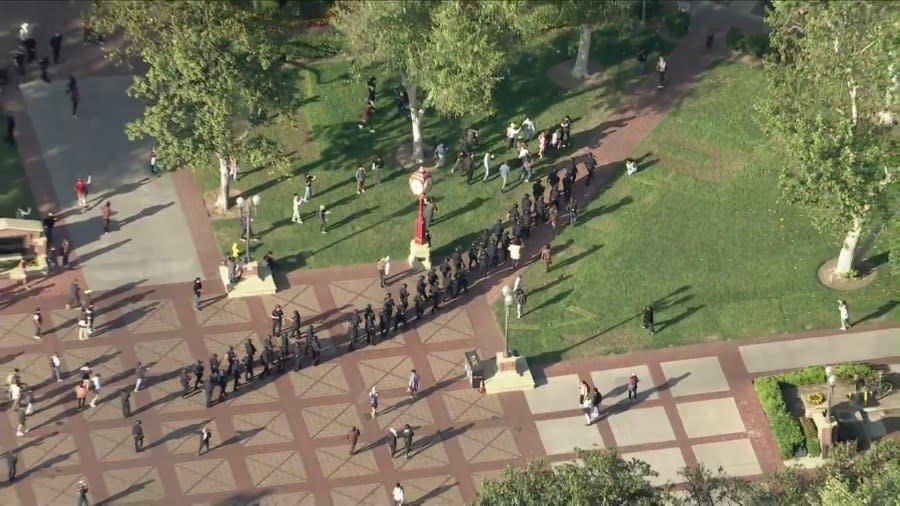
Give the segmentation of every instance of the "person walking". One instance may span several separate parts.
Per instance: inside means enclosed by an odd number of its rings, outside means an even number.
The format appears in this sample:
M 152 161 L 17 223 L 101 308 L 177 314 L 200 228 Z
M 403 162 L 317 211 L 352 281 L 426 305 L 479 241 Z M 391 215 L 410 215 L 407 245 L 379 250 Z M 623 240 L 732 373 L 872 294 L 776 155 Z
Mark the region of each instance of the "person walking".
M 365 192 L 365 185 L 366 173 L 365 168 L 361 165 L 359 165 L 356 170 L 355 176 L 356 184 L 356 191 L 357 195 Z
M 132 430 L 132 434 L 134 442 L 135 453 L 140 453 L 143 448 L 144 436 L 143 432 L 142 423 L 139 419 L 133 426 Z
M 516 127 L 516 125 L 513 121 L 506 129 L 506 136 L 508 144 L 508 149 L 514 149 L 515 145 L 516 139 L 521 129 Z
M 204 453 L 210 451 L 211 431 L 208 426 L 204 426 L 200 433 L 201 440 L 200 445 L 198 451 L 198 456 L 200 456 Z
M 27 388 L 22 395 L 22 399 L 21 404 L 24 404 L 25 408 L 25 413 L 28 417 L 34 413 L 34 393 L 31 388 Z
M 656 68 L 659 78 L 659 83 L 657 87 L 659 89 L 664 88 L 665 84 L 665 76 L 667 68 L 667 63 L 663 56 L 660 55 L 657 62 Z
M 120 391 L 120 401 L 123 418 L 128 418 L 131 414 L 130 397 L 130 393 L 129 389 L 125 388 Z
M 433 198 L 427 197 L 425 199 L 425 205 L 423 211 L 423 216 L 425 223 L 425 229 L 430 230 L 430 226 L 433 220 L 434 213 L 438 210 Z
M 72 104 L 72 114 L 73 118 L 77 118 L 77 111 L 80 100 L 80 94 L 74 76 L 70 76 L 69 84 L 68 84 L 66 92 L 68 94 Z
M 525 312 L 524 308 L 527 300 L 527 296 L 523 288 L 521 287 L 514 290 L 514 296 L 516 304 L 517 318 L 520 319 Z
M 193 386 L 193 390 L 197 390 L 201 385 L 204 372 L 205 368 L 201 360 L 197 360 L 193 367 L 193 373 L 195 377 L 195 381 Z
M 408 382 L 408 390 L 407 392 L 410 399 L 414 399 L 419 389 L 420 378 L 416 370 L 417 369 L 412 369 L 410 375 Z
M 301 205 L 304 201 L 296 192 L 293 196 L 292 205 L 292 222 L 301 224 L 303 223 L 300 211 Z
M 78 492 L 78 496 L 77 506 L 90 506 L 88 499 L 88 495 L 89 489 L 86 481 L 82 480 L 79 483 Z
M 62 44 L 62 35 L 57 31 L 51 38 L 49 42 L 52 52 L 53 61 L 54 65 L 60 64 L 59 63 Z
M 89 336 L 89 325 L 86 314 L 83 310 L 80 315 L 77 323 L 78 327 L 78 340 L 87 340 Z
M 95 408 L 100 397 L 101 388 L 102 386 L 101 382 L 100 373 L 94 372 L 90 379 L 94 393 L 90 403 L 90 408 Z
M 350 443 L 350 451 L 349 453 L 351 456 L 355 454 L 356 445 L 357 445 L 359 437 L 361 433 L 359 429 L 354 425 L 347 434 L 346 438 Z
M 405 493 L 404 489 L 398 481 L 392 491 L 392 496 L 393 506 L 403 506 L 405 498 Z
M 319 221 L 320 225 L 320 232 L 323 234 L 327 233 L 327 216 L 331 211 L 326 209 L 325 205 L 321 205 L 317 213 L 317 217 Z
M 591 403 L 590 418 L 588 421 L 588 426 L 600 419 L 600 405 L 602 401 L 602 395 L 599 391 L 596 386 L 595 386 L 591 395 Z
M 405 442 L 405 455 L 408 460 L 410 457 L 410 453 L 413 442 L 414 433 L 410 425 L 406 424 L 404 428 L 403 434 Z
M 510 171 L 510 167 L 508 162 L 504 161 L 504 163 L 500 165 L 499 169 L 499 173 L 502 181 L 501 188 L 501 192 L 505 191 L 506 184 L 507 184 Z
M 271 314 L 272 326 L 272 335 L 277 336 L 281 333 L 283 325 L 284 313 L 280 304 L 277 304 L 273 310 Z
M 83 383 L 79 383 L 74 389 L 76 397 L 77 403 L 77 408 L 79 411 L 84 409 L 86 404 L 87 393 L 87 389 Z
M 103 235 L 108 234 L 110 231 L 111 207 L 111 202 L 107 200 L 101 208 L 101 214 L 103 222 Z
M 386 286 L 386 267 L 389 261 L 389 257 L 387 255 L 386 257 L 380 258 L 377 263 L 376 266 L 378 272 L 380 287 L 383 288 Z
M 71 251 L 71 247 L 68 239 L 63 239 L 61 243 L 60 250 L 60 254 L 63 268 L 68 270 L 69 264 L 69 259 Z M 67 309 L 69 308 L 67 304 Z
M 182 398 L 187 397 L 192 391 L 190 380 L 190 375 L 189 371 L 187 367 L 183 367 L 179 374 L 179 380 L 182 387 Z
M 35 311 L 33 313 L 32 317 L 35 328 L 34 339 L 40 339 L 42 334 L 42 325 L 43 321 L 41 312 L 40 307 L 36 307 Z
M 514 270 L 518 269 L 521 258 L 521 251 L 523 247 L 522 241 L 517 237 L 513 237 L 510 242 L 509 247 L 508 245 L 509 257 L 512 262 L 512 266 Z
M 552 259 L 551 248 L 549 242 L 542 247 L 540 254 L 540 261 L 544 264 L 545 268 L 545 272 L 549 272 L 550 268 L 552 264 Z
M 134 392 L 138 392 L 144 384 L 145 380 L 146 372 L 149 368 L 143 365 L 142 362 L 138 362 L 138 363 L 135 369 L 135 383 Z
M 69 300 L 66 305 L 66 309 L 70 309 L 74 307 L 79 308 L 81 307 L 81 303 L 80 296 L 81 289 L 78 280 L 74 280 L 70 286 L 69 295 Z M 64 255 L 64 265 L 67 264 L 67 260 Z
M 28 431 L 26 424 L 26 415 L 24 407 L 20 407 L 16 409 L 17 419 L 17 423 L 16 436 L 21 437 L 25 435 Z
M 638 74 L 642 76 L 646 74 L 646 67 L 649 56 L 649 51 L 643 47 L 637 55 L 638 67 Z
M 852 325 L 851 325 L 849 317 L 849 312 L 847 304 L 845 300 L 839 298 L 838 302 L 838 306 L 841 322 L 841 330 L 846 330 L 850 329 Z
M 370 415 L 373 420 L 376 418 L 378 406 L 378 392 L 375 386 L 373 386 L 370 391 L 368 395 L 370 407 Z
M 203 292 L 203 286 L 200 277 L 195 277 L 195 278 L 192 284 L 193 302 L 194 300 L 195 309 L 200 310 L 201 308 L 201 296 Z
M 6 461 L 8 470 L 8 483 L 12 483 L 15 481 L 17 472 L 17 465 L 18 457 L 14 451 L 8 451 L 4 457 Z
M 57 383 L 62 382 L 61 371 L 61 360 L 58 353 L 54 352 L 51 356 L 49 361 L 51 370 L 55 378 Z
M 643 328 L 647 330 L 650 335 L 655 335 L 654 324 L 654 312 L 652 307 L 649 305 L 643 309 L 642 316 L 642 324 Z
M 371 170 L 375 177 L 376 184 L 381 184 L 381 172 L 384 167 L 384 163 L 380 155 L 374 155 L 371 166 Z
M 304 191 L 303 202 L 309 202 L 313 195 L 313 183 L 316 179 L 316 176 L 308 173 L 304 177 Z
M 487 182 L 490 174 L 491 162 L 494 159 L 494 155 L 489 152 L 485 154 L 483 159 L 484 173 L 483 182 Z
M 632 373 L 627 380 L 626 385 L 627 395 L 627 399 L 633 402 L 637 401 L 637 393 L 639 380 L 636 373 Z
M 396 453 L 397 447 L 398 435 L 397 431 L 393 427 L 389 427 L 388 430 L 387 441 L 390 452 L 391 458 L 394 458 Z

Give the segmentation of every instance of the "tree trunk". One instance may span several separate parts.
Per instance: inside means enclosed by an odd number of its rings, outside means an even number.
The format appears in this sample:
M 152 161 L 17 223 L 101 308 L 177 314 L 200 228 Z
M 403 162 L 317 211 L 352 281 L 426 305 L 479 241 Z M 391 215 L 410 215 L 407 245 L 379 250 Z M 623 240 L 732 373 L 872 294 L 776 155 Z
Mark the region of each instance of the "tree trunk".
M 220 164 L 219 173 L 220 171 L 219 192 L 216 202 L 216 209 L 223 213 L 227 211 L 228 207 L 228 199 L 230 183 L 227 160 L 220 155 L 216 155 L 219 159 Z
M 844 240 L 842 248 L 835 269 L 835 274 L 846 277 L 851 273 L 855 264 L 855 256 L 859 240 L 862 230 L 862 220 L 858 217 L 853 219 L 853 223 Z
M 571 73 L 574 78 L 579 79 L 584 79 L 588 74 L 588 65 L 590 46 L 591 42 L 592 28 L 590 24 L 582 24 L 580 27 L 580 38 L 574 67 Z
M 423 114 L 418 101 L 417 93 L 418 89 L 416 85 L 410 82 L 404 74 L 401 74 L 401 82 L 407 94 L 409 101 L 409 110 L 412 132 L 412 158 L 418 163 L 423 163 L 424 159 L 422 128 L 421 122 Z

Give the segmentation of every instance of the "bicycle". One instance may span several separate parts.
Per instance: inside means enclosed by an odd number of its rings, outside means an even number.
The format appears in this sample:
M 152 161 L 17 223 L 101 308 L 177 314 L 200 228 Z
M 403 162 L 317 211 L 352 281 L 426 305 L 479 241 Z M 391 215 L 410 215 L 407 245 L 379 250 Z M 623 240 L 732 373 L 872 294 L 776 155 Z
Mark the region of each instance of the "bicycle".
M 870 400 L 878 400 L 890 394 L 893 390 L 893 384 L 889 381 L 885 381 L 883 371 L 878 371 L 874 379 L 866 384 L 862 392 L 863 396 L 863 405 L 867 406 Z

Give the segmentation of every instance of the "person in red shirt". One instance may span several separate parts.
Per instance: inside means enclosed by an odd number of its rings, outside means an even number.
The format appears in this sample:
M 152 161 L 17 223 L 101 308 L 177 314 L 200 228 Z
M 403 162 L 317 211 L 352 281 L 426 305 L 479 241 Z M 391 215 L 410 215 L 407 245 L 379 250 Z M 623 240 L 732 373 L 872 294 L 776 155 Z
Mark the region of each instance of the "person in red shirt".
M 110 231 L 111 204 L 109 201 L 108 201 L 102 206 L 101 211 L 103 222 L 103 226 L 104 234 L 108 234 Z
M 87 206 L 87 198 L 88 188 L 91 183 L 91 179 L 89 176 L 86 182 L 80 178 L 77 179 L 75 183 L 75 191 L 79 207 L 84 211 Z

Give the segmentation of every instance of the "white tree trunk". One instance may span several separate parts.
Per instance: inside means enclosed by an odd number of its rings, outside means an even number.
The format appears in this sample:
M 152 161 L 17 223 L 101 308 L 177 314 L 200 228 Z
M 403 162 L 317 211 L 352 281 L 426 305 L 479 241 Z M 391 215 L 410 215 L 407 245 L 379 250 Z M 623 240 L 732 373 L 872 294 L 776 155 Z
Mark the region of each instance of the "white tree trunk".
M 423 117 L 423 112 L 418 101 L 417 93 L 418 89 L 416 85 L 410 82 L 407 78 L 405 74 L 401 74 L 401 82 L 407 94 L 409 101 L 409 110 L 412 132 L 412 158 L 418 163 L 423 163 L 424 159 L 422 128 L 421 122 Z
M 574 78 L 579 79 L 584 79 L 588 74 L 588 65 L 590 46 L 591 42 L 592 28 L 590 24 L 582 24 L 580 27 L 580 34 L 579 45 L 574 66 L 571 73 Z
M 228 168 L 228 163 L 226 159 L 220 155 L 217 155 L 220 164 L 219 173 L 220 171 L 219 192 L 216 202 L 216 209 L 223 213 L 227 211 L 228 207 L 228 199 L 230 183 Z
M 853 219 L 851 228 L 845 237 L 842 247 L 835 269 L 835 274 L 842 276 L 848 276 L 853 270 L 856 251 L 862 230 L 862 220 L 858 217 Z

